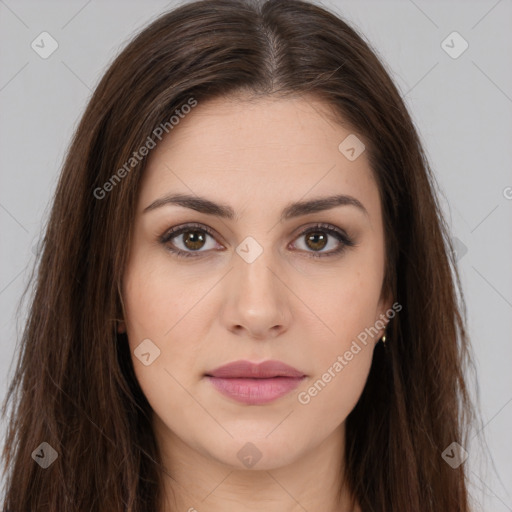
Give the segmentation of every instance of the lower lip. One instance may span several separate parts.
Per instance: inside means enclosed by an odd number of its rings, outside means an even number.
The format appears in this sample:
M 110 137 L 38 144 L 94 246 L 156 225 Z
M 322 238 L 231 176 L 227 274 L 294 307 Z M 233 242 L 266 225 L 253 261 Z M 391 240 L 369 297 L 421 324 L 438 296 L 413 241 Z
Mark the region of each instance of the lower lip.
M 262 379 L 242 378 L 219 378 L 208 376 L 206 377 L 219 392 L 239 402 L 251 405 L 257 405 L 271 402 L 289 393 L 297 387 L 305 377 L 279 377 Z

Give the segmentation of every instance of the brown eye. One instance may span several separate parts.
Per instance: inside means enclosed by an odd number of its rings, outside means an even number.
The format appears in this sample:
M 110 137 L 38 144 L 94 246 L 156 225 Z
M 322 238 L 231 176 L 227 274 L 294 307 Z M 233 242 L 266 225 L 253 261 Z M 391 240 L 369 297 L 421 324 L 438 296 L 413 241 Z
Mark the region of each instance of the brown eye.
M 219 249 L 220 245 L 216 243 L 215 236 L 212 231 L 204 227 L 192 225 L 175 227 L 160 237 L 160 242 L 167 247 L 168 250 L 180 256 L 186 257 L 191 256 L 199 256 L 203 255 L 211 249 Z
M 196 230 L 190 230 L 182 233 L 183 238 L 182 241 L 186 248 L 194 251 L 202 248 L 205 242 L 205 236 L 203 232 Z
M 313 227 L 302 232 L 293 245 L 309 256 L 317 258 L 339 255 L 346 249 L 355 245 L 354 241 L 350 239 L 348 235 L 343 231 L 329 224 L 321 223 Z
M 306 245 L 313 250 L 318 251 L 324 249 L 327 244 L 327 237 L 324 233 L 318 232 L 311 232 L 306 235 Z

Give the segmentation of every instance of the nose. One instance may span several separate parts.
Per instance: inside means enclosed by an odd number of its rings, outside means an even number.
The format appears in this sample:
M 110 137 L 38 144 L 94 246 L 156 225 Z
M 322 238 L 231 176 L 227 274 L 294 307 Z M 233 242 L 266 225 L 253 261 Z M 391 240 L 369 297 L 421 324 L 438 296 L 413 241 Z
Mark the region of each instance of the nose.
M 289 300 L 291 292 L 279 274 L 279 263 L 270 250 L 265 250 L 251 263 L 236 254 L 234 258 L 234 267 L 227 277 L 226 288 L 226 296 L 222 316 L 222 320 L 228 330 L 238 335 L 243 335 L 262 340 L 277 337 L 288 329 L 291 317 Z

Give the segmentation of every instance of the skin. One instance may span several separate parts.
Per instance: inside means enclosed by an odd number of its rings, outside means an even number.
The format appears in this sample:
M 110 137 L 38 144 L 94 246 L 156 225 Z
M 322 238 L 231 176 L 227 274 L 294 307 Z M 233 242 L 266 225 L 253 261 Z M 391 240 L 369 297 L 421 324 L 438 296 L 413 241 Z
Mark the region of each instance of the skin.
M 335 492 L 344 475 L 345 420 L 358 401 L 369 373 L 374 347 L 384 332 L 382 328 L 308 404 L 300 404 L 297 395 L 311 387 L 349 348 L 358 335 L 373 324 L 392 306 L 382 294 L 385 254 L 383 223 L 379 195 L 365 152 L 352 162 L 338 150 L 338 145 L 352 132 L 325 115 L 326 106 L 312 98 L 277 99 L 263 98 L 250 101 L 240 96 L 199 103 L 151 152 L 141 186 L 129 257 L 123 280 L 124 321 L 119 324 L 119 332 L 127 331 L 136 376 L 153 410 L 154 429 L 164 464 L 172 479 L 164 475 L 164 498 L 161 511 L 247 511 L 290 512 L 307 510 L 350 511 L 347 491 L 338 503 Z M 266 405 L 241 404 L 220 394 L 203 375 L 224 364 L 241 359 L 259 362 L 270 359 L 281 360 L 308 375 L 296 390 Z M 155 199 L 177 192 L 205 197 L 231 206 L 239 217 L 235 220 L 223 219 L 173 204 L 143 212 Z M 291 202 L 336 194 L 352 195 L 366 207 L 367 215 L 354 206 L 341 206 L 279 222 L 282 209 Z M 345 231 L 356 245 L 333 257 L 313 258 L 310 254 L 333 252 L 341 243 L 329 233 L 327 245 L 311 242 L 301 232 L 321 221 Z M 187 243 L 186 232 L 163 245 L 158 239 L 172 227 L 193 222 L 212 228 L 215 238 L 204 232 L 205 242 Z M 160 356 L 146 367 L 133 352 L 143 339 L 150 339 L 160 350 Z M 256 239 L 264 252 L 249 264 L 235 250 L 248 235 Z M 262 458 L 249 469 L 236 456 L 249 441 L 258 448 Z M 199 256 L 181 259 L 167 250 L 174 245 L 183 250 Z

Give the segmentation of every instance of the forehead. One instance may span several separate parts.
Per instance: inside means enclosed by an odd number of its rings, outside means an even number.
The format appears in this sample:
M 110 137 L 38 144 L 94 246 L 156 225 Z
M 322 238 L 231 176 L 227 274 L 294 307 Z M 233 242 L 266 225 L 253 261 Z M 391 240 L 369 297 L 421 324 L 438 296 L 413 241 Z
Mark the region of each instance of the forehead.
M 350 160 L 340 149 L 340 144 L 350 136 L 355 136 L 350 128 L 334 121 L 326 105 L 310 97 L 284 99 L 266 98 L 250 99 L 234 98 L 219 98 L 198 104 L 189 114 L 185 115 L 151 152 L 140 192 L 141 209 L 159 196 L 171 192 L 201 195 L 230 204 L 235 208 L 259 208 L 301 199 L 336 193 L 354 195 L 364 203 L 368 210 L 372 209 L 371 203 L 378 207 L 378 190 L 364 150 L 355 160 Z

